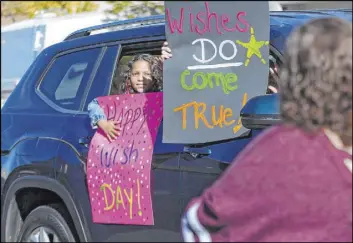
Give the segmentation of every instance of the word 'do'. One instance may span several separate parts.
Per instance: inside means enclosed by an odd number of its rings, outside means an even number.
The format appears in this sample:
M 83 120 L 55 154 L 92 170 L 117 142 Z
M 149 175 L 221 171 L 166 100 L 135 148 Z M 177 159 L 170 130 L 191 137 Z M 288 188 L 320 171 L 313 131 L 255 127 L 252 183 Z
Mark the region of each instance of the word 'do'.
M 237 48 L 234 42 L 229 40 L 226 40 L 222 41 L 218 48 L 217 47 L 214 42 L 208 39 L 204 38 L 202 39 L 197 39 L 192 42 L 192 45 L 194 45 L 199 42 L 200 42 L 201 48 L 201 59 L 199 58 L 194 54 L 193 55 L 194 60 L 203 64 L 206 63 L 211 62 L 215 58 L 217 54 L 217 49 L 219 54 L 222 59 L 227 61 L 231 60 L 235 58 L 237 54 Z M 223 47 L 227 44 L 228 44 L 233 47 L 233 52 L 230 56 L 226 56 L 223 52 Z M 205 55 L 206 49 L 209 50 L 210 48 L 211 46 L 213 49 L 213 54 L 211 58 L 206 59 Z M 207 47 L 205 46 L 205 42 L 211 44 Z M 238 63 L 238 66 L 242 64 L 243 63 Z

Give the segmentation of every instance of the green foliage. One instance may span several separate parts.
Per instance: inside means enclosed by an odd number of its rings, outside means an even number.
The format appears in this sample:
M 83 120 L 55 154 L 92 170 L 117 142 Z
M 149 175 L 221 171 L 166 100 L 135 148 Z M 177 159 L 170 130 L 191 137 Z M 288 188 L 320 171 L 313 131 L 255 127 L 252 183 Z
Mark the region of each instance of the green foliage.
M 45 11 L 52 12 L 56 13 L 57 15 L 61 15 L 77 13 L 94 11 L 98 9 L 98 4 L 91 1 L 1 1 L 1 13 L 2 17 L 6 17 L 23 16 L 30 18 L 36 17 L 34 16 L 41 11 Z
M 122 18 L 135 18 L 139 16 L 146 16 L 163 14 L 164 12 L 164 1 L 106 1 L 112 5 L 112 9 L 108 11 L 110 13 Z
M 2 17 L 12 18 L 14 22 L 17 17 L 33 18 L 42 11 L 55 13 L 59 16 L 61 15 L 77 13 L 94 11 L 98 9 L 99 5 L 93 1 L 1 1 L 1 13 Z M 120 19 L 133 18 L 140 16 L 146 16 L 162 14 L 164 13 L 164 1 L 104 1 L 111 5 L 111 9 L 107 11 L 109 13 Z

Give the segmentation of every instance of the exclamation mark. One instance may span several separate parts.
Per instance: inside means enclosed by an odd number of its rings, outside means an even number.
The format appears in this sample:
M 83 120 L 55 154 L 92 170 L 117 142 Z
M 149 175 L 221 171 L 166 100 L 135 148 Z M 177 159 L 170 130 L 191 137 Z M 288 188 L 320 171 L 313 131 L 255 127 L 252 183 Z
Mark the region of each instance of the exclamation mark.
M 235 133 L 239 131 L 242 126 L 241 122 L 241 118 L 239 116 L 237 124 L 233 129 L 233 133 Z M 243 97 L 242 106 L 243 108 L 246 103 L 248 98 L 247 96 L 247 93 L 244 93 Z
M 137 192 L 138 206 L 139 209 L 138 214 L 140 216 L 142 216 L 141 206 L 140 199 L 140 183 L 139 179 L 135 180 L 137 181 Z

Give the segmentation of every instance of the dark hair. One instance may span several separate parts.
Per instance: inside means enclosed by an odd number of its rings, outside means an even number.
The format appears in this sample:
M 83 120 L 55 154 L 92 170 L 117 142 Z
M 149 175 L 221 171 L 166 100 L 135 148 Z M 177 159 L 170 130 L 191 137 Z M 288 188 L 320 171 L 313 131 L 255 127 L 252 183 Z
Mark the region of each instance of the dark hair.
M 345 145 L 352 145 L 352 125 L 349 118 L 352 111 L 352 24 L 337 18 L 323 18 L 311 21 L 300 27 L 292 33 L 287 41 L 286 50 L 284 57 L 285 61 L 280 71 L 280 95 L 281 99 L 280 106 L 281 115 L 285 124 L 293 124 L 309 132 L 316 132 L 323 128 L 330 129 L 341 137 Z
M 162 79 L 163 75 L 162 66 L 162 62 L 158 58 L 153 56 L 149 54 L 138 54 L 133 57 L 131 61 L 128 62 L 127 68 L 122 74 L 123 80 L 124 78 L 123 82 L 120 82 L 119 87 L 119 94 L 124 93 L 129 90 L 129 94 L 134 92 L 127 82 L 130 82 L 132 67 L 135 62 L 142 60 L 148 62 L 150 66 L 152 77 L 153 86 L 150 88 L 152 89 L 147 91 L 150 92 L 155 92 L 162 91 L 163 84 Z

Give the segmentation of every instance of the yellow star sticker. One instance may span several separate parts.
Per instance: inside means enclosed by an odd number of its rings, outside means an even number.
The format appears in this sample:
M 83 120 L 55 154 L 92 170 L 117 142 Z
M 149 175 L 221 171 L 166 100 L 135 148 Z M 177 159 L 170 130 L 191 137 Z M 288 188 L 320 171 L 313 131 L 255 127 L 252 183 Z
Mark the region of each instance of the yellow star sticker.
M 248 65 L 253 54 L 254 54 L 260 59 L 263 64 L 266 64 L 266 62 L 262 57 L 262 55 L 260 51 L 260 48 L 265 45 L 269 45 L 269 41 L 257 41 L 254 35 L 254 31 L 253 27 L 251 27 L 250 32 L 251 33 L 250 40 L 249 42 L 245 43 L 241 41 L 237 40 L 236 43 L 244 47 L 245 48 L 247 48 L 247 53 L 246 55 L 247 59 L 245 62 L 245 66 L 249 66 Z

